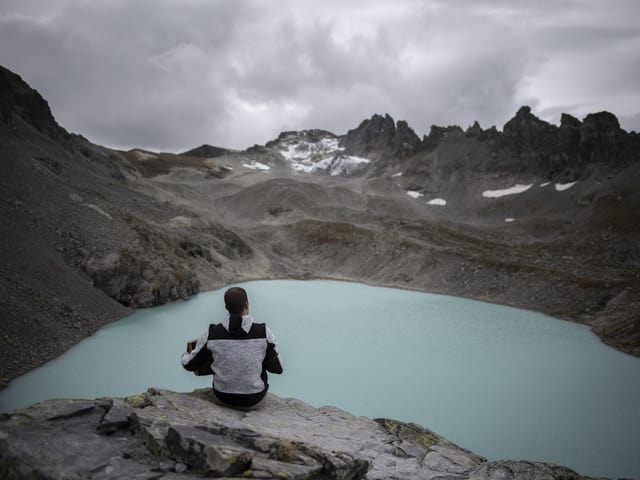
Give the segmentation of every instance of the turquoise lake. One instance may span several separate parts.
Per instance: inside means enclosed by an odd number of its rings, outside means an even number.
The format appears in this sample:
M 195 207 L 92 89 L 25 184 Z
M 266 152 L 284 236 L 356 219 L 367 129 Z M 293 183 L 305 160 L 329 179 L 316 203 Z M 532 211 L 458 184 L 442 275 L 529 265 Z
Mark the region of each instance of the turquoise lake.
M 241 283 L 249 294 L 250 311 L 256 322 L 266 322 L 274 333 L 284 360 L 284 375 L 270 375 L 271 391 L 277 395 L 297 397 L 315 406 L 334 405 L 360 416 L 393 418 L 422 425 L 491 460 L 522 459 L 557 463 L 573 468 L 583 475 L 640 478 L 640 360 L 605 346 L 587 327 L 527 311 L 452 297 L 342 282 L 277 280 Z M 181 368 L 179 358 L 187 341 L 197 337 L 211 322 L 218 323 L 224 316 L 223 289 L 198 295 L 188 301 L 140 311 L 97 332 L 55 360 L 13 381 L 0 395 L 0 411 L 6 411 L 49 398 L 88 398 L 130 395 L 156 386 L 184 392 L 210 385 L 211 377 L 196 377 Z

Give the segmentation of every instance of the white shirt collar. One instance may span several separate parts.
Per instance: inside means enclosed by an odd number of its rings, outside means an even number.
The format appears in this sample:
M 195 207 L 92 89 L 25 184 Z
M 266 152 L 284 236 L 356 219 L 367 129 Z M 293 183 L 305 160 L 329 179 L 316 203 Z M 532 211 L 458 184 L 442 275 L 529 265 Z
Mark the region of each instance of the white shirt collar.
M 241 329 L 247 333 L 249 333 L 250 330 L 253 322 L 253 318 L 249 315 L 243 315 L 242 318 Z M 229 320 L 230 316 L 228 313 L 223 320 L 222 323 L 223 326 L 228 332 L 229 328 Z

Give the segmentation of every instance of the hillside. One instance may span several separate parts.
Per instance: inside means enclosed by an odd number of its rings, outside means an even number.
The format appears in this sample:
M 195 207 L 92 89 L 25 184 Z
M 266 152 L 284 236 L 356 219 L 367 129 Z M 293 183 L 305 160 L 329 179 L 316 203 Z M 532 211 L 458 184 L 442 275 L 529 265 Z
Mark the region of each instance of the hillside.
M 184 299 L 197 292 L 243 280 L 271 278 L 332 278 L 456 295 L 526 308 L 590 325 L 610 346 L 640 356 L 640 192 L 640 137 L 621 129 L 615 116 L 603 111 L 579 120 L 564 114 L 559 127 L 538 119 L 524 106 L 500 131 L 475 124 L 468 128 L 434 126 L 421 138 L 404 122 L 377 114 L 343 135 L 319 130 L 284 132 L 271 142 L 238 152 L 205 144 L 181 155 L 137 150 L 123 152 L 96 145 L 58 125 L 45 100 L 13 73 L 0 67 L 0 160 L 3 166 L 0 193 L 2 213 L 0 267 L 0 314 L 3 319 L 0 355 L 2 384 L 58 355 L 102 326 L 138 308 Z

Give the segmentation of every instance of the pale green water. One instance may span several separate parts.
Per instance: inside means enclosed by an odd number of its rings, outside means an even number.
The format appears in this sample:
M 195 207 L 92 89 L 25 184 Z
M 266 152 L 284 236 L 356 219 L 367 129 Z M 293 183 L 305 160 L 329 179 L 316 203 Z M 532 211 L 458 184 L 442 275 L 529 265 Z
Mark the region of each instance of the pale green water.
M 251 312 L 257 322 L 267 322 L 276 336 L 285 361 L 285 375 L 270 375 L 271 391 L 279 395 L 298 397 L 316 406 L 335 405 L 360 416 L 387 417 L 416 422 L 490 459 L 525 459 L 559 463 L 574 468 L 584 475 L 618 477 L 640 477 L 640 360 L 606 347 L 585 327 L 526 311 L 450 297 L 348 283 L 321 281 L 262 281 L 243 284 L 250 296 Z M 0 412 L 52 397 L 75 397 L 122 396 L 146 390 L 150 386 L 186 391 L 209 385 L 210 377 L 195 377 L 182 370 L 178 359 L 186 341 L 199 335 L 210 321 L 219 322 L 224 314 L 222 290 L 199 295 L 188 302 L 139 311 L 118 323 L 108 325 L 56 360 L 15 380 L 0 396 Z

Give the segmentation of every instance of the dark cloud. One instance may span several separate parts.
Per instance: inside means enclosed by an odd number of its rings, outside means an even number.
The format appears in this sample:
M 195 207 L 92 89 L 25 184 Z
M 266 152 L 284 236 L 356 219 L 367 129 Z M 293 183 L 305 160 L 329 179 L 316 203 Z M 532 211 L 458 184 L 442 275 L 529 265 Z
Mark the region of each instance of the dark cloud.
M 342 134 L 374 113 L 390 113 L 396 119 L 406 119 L 420 135 L 432 124 L 459 124 L 464 127 L 477 120 L 484 126 L 501 126 L 525 103 L 549 121 L 558 122 L 561 107 L 580 117 L 590 111 L 609 110 L 617 114 L 626 129 L 637 129 L 640 64 L 640 32 L 634 20 L 640 16 L 639 2 L 618 0 L 606 3 L 584 0 L 543 0 L 536 2 L 489 0 L 362 2 L 339 0 L 273 1 L 247 0 L 159 0 L 74 2 L 61 0 L 4 1 L 0 9 L 0 63 L 20 74 L 46 97 L 61 124 L 96 141 L 113 147 L 179 151 L 203 143 L 242 148 L 274 138 L 282 129 L 323 128 Z

